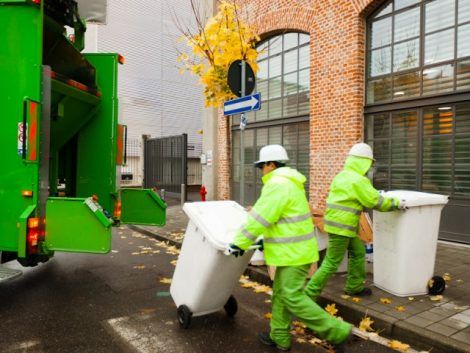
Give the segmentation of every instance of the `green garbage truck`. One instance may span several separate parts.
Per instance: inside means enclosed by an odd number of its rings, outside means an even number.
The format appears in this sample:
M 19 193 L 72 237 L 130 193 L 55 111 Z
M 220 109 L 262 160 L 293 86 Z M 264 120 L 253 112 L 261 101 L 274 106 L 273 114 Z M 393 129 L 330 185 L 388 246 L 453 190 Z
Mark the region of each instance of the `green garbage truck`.
M 125 147 L 127 128 L 118 122 L 118 66 L 125 60 L 116 53 L 83 53 L 86 24 L 80 17 L 76 0 L 0 0 L 0 137 L 0 250 L 2 263 L 16 259 L 24 266 L 34 266 L 51 258 L 57 252 L 108 253 L 111 249 L 112 227 L 121 224 L 165 225 L 166 204 L 153 189 L 119 189 L 119 168 L 125 161 Z M 16 275 L 3 268 L 0 272 L 0 280 Z

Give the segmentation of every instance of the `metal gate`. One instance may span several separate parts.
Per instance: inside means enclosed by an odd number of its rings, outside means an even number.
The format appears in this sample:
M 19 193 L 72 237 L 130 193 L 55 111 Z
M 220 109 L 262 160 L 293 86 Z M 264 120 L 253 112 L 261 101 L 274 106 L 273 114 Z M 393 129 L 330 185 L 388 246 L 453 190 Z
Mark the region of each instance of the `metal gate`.
M 180 197 L 181 195 L 182 184 L 187 185 L 187 133 L 181 135 L 149 139 L 145 140 L 144 151 L 144 184 L 146 188 L 156 188 L 160 190 L 164 189 L 166 194 L 172 195 Z

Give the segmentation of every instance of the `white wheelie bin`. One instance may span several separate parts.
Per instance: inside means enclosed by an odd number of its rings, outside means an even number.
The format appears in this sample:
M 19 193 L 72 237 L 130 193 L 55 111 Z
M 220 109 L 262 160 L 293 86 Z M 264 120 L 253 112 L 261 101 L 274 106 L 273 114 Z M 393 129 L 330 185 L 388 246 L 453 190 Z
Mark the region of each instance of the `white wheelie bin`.
M 248 251 L 242 256 L 236 257 L 223 254 L 229 243 L 233 242 L 236 232 L 242 227 L 246 220 L 247 214 L 243 207 L 233 201 L 211 201 L 205 202 L 186 203 L 183 209 L 190 219 L 186 232 L 171 284 L 170 293 L 177 307 L 178 320 L 183 328 L 188 328 L 192 317 L 205 315 L 221 310 L 223 307 L 229 316 L 234 316 L 237 311 L 237 303 L 232 293 L 251 258 L 253 251 Z
M 445 289 L 445 282 L 442 277 L 433 276 L 435 261 L 441 212 L 448 201 L 448 196 L 419 192 L 398 190 L 386 192 L 385 196 L 392 196 L 404 201 L 409 208 L 405 211 L 383 212 L 373 211 L 374 257 L 373 269 L 375 286 L 400 297 L 429 294 L 441 294 Z

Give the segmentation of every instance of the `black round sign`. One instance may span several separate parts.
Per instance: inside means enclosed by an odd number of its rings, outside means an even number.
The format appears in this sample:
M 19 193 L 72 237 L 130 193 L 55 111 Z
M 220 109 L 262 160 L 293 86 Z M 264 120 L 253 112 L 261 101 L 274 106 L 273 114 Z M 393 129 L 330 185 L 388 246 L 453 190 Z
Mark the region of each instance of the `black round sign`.
M 235 60 L 230 66 L 228 72 L 228 84 L 230 89 L 236 96 L 240 97 L 242 96 L 241 87 L 241 82 L 242 60 Z M 247 63 L 245 63 L 245 96 L 250 95 L 253 91 L 255 87 L 255 75 L 251 66 Z

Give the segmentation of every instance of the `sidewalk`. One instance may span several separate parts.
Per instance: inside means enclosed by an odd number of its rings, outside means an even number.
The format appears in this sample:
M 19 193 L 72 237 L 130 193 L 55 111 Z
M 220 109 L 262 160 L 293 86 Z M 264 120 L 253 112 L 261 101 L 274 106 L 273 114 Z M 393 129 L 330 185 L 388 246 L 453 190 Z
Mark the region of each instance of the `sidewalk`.
M 330 281 L 318 301 L 320 305 L 324 306 L 334 302 L 339 310 L 338 315 L 357 326 L 362 319 L 367 315 L 374 321 L 373 328 L 383 336 L 400 340 L 420 349 L 429 350 L 433 353 L 447 352 L 458 353 L 470 353 L 470 247 L 462 247 L 458 245 L 439 243 L 438 247 L 435 274 L 447 277 L 447 288 L 441 300 L 433 300 L 428 296 L 419 296 L 412 298 L 403 298 L 394 296 L 373 286 L 373 296 L 366 298 L 356 299 L 342 295 L 345 278 L 345 274 L 337 274 Z M 188 220 L 180 205 L 174 205 L 167 208 L 167 225 L 161 228 L 155 227 L 143 227 L 131 226 L 132 229 L 163 240 L 167 240 L 174 245 L 180 246 Z M 246 273 L 252 280 L 270 285 L 271 283 L 265 267 L 253 267 L 249 266 Z M 372 276 L 369 272 L 367 281 L 372 284 Z

